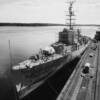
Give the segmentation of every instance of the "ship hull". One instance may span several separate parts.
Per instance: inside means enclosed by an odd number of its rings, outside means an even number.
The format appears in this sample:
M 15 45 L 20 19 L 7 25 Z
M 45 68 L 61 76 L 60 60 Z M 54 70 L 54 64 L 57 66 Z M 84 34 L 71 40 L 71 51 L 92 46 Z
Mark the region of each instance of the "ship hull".
M 54 60 L 41 64 L 38 65 L 33 67 L 33 68 L 21 70 L 16 70 L 12 71 L 13 76 L 14 76 L 18 77 L 18 79 L 14 79 L 15 84 L 18 84 L 19 82 L 23 82 L 24 85 L 28 85 L 31 84 L 32 83 L 32 84 L 38 81 L 39 81 L 44 78 L 51 75 L 61 68 L 64 64 L 68 63 L 71 59 L 71 54 L 69 54 L 67 55 Z M 31 82 L 31 83 L 29 81 L 30 78 Z M 19 79 L 19 76 L 20 77 L 20 81 Z M 28 83 L 27 81 L 28 79 Z
M 19 94 L 19 98 L 22 98 L 29 94 L 29 93 L 33 91 L 45 82 L 48 78 L 52 76 L 58 71 L 66 64 L 71 62 L 71 61 L 77 57 L 81 57 L 79 56 L 86 50 L 87 46 L 85 46 L 81 49 L 77 50 L 72 53 L 68 53 L 67 55 L 59 57 L 56 59 L 54 59 L 50 61 L 37 65 L 31 68 L 25 69 L 16 70 L 12 70 L 12 75 L 11 75 L 13 78 L 13 80 L 16 86 L 17 90 L 18 94 Z M 20 85 L 20 89 L 19 90 L 17 86 Z M 71 67 L 69 66 L 65 66 L 69 68 Z
M 47 63 L 46 63 L 36 66 L 30 70 L 31 69 L 27 70 L 14 71 L 13 76 L 14 78 L 17 74 L 17 76 L 19 75 L 18 79 L 14 79 L 15 84 L 19 84 L 17 83 L 22 82 L 22 87 L 26 86 L 25 88 L 18 92 L 19 94 L 19 98 L 22 98 L 27 95 L 32 91 L 33 91 L 42 84 L 50 77 L 54 75 L 58 70 L 59 72 L 59 68 L 60 70 L 65 64 L 69 63 L 72 59 L 72 58 L 71 54 L 69 54 L 65 56 L 49 62 Z M 20 79 L 19 81 L 17 80 Z

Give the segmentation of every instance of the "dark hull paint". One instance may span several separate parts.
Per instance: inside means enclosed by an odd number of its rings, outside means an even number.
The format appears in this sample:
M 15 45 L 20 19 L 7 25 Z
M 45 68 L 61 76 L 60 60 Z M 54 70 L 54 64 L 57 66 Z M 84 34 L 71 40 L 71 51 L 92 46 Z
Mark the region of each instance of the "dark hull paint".
M 25 96 L 26 95 L 27 95 L 26 93 L 32 85 L 33 85 L 39 82 L 40 81 L 45 80 L 49 78 L 51 76 L 61 68 L 67 63 L 71 61 L 72 59 L 72 58 L 71 54 L 67 54 L 69 55 L 62 57 L 55 60 L 53 60 L 49 62 L 42 64 L 36 66 L 30 69 L 24 70 L 12 71 L 13 77 L 17 76 L 16 79 L 13 79 L 16 85 L 17 84 L 20 82 L 22 82 L 23 85 L 27 85 L 27 88 L 23 89 L 19 94 L 21 98 Z M 19 79 L 20 76 L 20 81 Z M 32 91 L 35 89 L 31 90 Z
M 65 64 L 69 63 L 74 59 L 78 56 L 76 56 L 73 57 L 72 54 L 68 54 L 68 55 L 61 57 L 57 59 L 53 60 L 49 62 L 44 63 L 33 67 L 34 68 L 21 70 L 12 71 L 13 80 L 15 83 L 16 84 L 21 83 L 23 87 L 24 86 L 26 86 L 26 88 L 22 89 L 19 93 L 18 91 L 19 95 L 19 98 L 22 98 L 29 94 L 29 93 L 33 91 L 41 85 L 50 77 L 53 75 L 62 68 Z M 80 56 L 86 49 L 86 48 L 82 51 L 81 51 L 79 55 L 77 55 Z M 68 67 L 69 70 L 70 68 L 70 66 L 66 66 Z M 16 80 L 15 78 L 16 76 Z

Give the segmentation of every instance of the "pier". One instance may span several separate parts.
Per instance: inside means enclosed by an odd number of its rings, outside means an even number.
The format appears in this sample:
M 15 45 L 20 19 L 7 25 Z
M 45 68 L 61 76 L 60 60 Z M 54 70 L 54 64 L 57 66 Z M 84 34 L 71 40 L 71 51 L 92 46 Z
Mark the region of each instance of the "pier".
M 100 94 L 99 96 L 100 90 L 100 42 L 96 44 L 93 47 L 91 44 L 85 52 L 81 59 L 78 63 L 76 67 L 66 83 L 65 84 L 59 95 L 56 100 L 99 100 L 100 98 Z M 88 63 L 89 72 L 85 73 L 82 71 L 85 69 L 86 65 L 84 64 Z

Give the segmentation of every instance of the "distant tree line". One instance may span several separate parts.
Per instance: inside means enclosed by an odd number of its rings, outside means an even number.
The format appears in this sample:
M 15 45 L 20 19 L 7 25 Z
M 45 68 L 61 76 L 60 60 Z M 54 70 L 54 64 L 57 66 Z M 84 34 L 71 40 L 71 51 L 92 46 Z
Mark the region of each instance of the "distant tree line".
M 0 26 L 70 26 L 65 24 L 49 23 L 18 23 L 14 22 L 16 23 L 8 22 L 0 22 Z M 76 24 L 72 26 L 95 26 L 100 27 L 100 25 L 94 24 Z
M 52 23 L 54 24 L 50 23 L 0 23 L 0 26 L 64 26 L 64 24 L 56 24 Z

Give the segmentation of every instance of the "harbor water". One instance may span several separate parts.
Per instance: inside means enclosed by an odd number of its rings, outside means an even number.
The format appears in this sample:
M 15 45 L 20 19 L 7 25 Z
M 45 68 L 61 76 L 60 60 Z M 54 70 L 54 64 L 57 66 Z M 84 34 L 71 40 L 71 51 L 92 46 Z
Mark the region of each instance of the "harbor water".
M 33 54 L 38 52 L 40 48 L 43 48 L 57 41 L 58 39 L 58 33 L 60 30 L 61 32 L 64 27 L 65 26 L 55 26 L 39 27 L 14 27 L 16 26 L 12 27 L 11 26 L 7 27 L 9 26 L 3 27 L 4 26 L 0 27 L 0 73 L 4 73 L 9 67 L 10 69 L 10 64 L 12 61 L 12 65 L 15 65 L 22 61 L 26 59 Z M 96 30 L 96 27 L 81 27 L 82 29 L 81 34 L 83 35 L 87 35 L 93 37 L 94 34 Z M 10 48 L 9 50 L 9 46 L 8 42 L 10 39 Z M 11 52 L 11 56 L 10 58 L 9 52 Z

